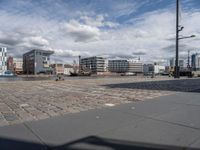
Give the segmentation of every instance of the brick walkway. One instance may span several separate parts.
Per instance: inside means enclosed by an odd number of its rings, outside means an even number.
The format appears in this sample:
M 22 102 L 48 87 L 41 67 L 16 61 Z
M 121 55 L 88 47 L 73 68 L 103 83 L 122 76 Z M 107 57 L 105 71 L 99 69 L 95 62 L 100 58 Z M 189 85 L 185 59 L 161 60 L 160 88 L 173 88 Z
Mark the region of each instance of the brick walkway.
M 26 121 L 38 120 L 69 113 L 73 113 L 87 110 L 91 109 L 95 109 L 103 107 L 108 107 L 108 105 L 113 104 L 115 105 L 123 103 L 128 103 L 134 101 L 150 99 L 156 97 L 172 94 L 178 91 L 174 90 L 170 90 L 172 84 L 170 80 L 174 80 L 170 78 L 157 78 L 153 79 L 149 78 L 133 77 L 125 77 L 123 78 L 109 78 L 87 79 L 79 79 L 67 80 L 58 82 L 54 81 L 15 81 L 4 83 L 0 83 L 0 126 L 1 126 L 19 123 Z M 184 85 L 187 83 L 185 82 L 194 83 L 198 86 L 200 81 L 197 81 L 192 79 L 180 83 Z M 186 87 L 178 85 L 183 89 L 179 91 L 198 89 L 192 85 L 191 87 Z M 169 89 L 163 88 L 165 89 L 158 90 L 164 86 L 165 85 L 169 86 Z M 162 80 L 166 80 L 162 84 L 163 86 L 157 86 Z M 150 82 L 152 81 L 159 81 L 157 82 Z M 126 83 L 128 85 L 126 88 Z

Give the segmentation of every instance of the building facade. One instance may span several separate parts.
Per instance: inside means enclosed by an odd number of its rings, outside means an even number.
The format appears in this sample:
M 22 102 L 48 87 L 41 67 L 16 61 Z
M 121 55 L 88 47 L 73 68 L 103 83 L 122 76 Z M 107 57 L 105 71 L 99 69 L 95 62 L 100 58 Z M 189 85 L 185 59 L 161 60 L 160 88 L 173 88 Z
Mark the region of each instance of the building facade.
M 6 70 L 7 72 L 7 48 L 5 47 L 0 47 L 0 75 L 3 75 Z
M 128 64 L 128 72 L 133 73 L 143 73 L 143 63 L 141 62 L 133 62 L 129 61 Z
M 64 64 L 51 64 L 51 68 L 53 69 L 53 74 L 58 75 L 63 75 L 64 73 Z
M 154 65 L 152 64 L 144 64 L 143 67 L 143 71 L 144 75 L 148 75 L 154 73 Z
M 38 73 L 51 74 L 53 72 L 52 68 L 50 66 L 50 55 L 51 55 L 55 52 L 47 50 L 43 50 L 35 49 L 36 50 L 32 50 L 28 52 L 23 55 L 23 70 L 25 74 L 40 74 Z
M 196 53 L 197 54 L 193 54 L 191 57 L 191 66 L 193 71 L 199 71 L 200 69 L 200 54 Z
M 105 70 L 105 59 L 103 57 L 99 57 L 95 56 L 96 57 L 81 58 L 80 61 L 80 71 L 91 71 L 91 73 L 93 73 L 104 72 Z
M 13 59 L 13 57 L 9 56 L 7 59 L 7 70 L 9 70 L 13 72 L 14 72 Z
M 183 68 L 184 66 L 184 60 L 183 59 L 179 59 L 179 63 L 178 61 L 179 65 L 178 63 L 179 67 Z M 176 59 L 172 58 L 170 60 L 170 67 L 175 67 L 175 60 Z
M 13 70 L 15 74 L 23 74 L 23 59 L 21 58 L 13 58 Z
M 140 62 L 135 62 L 127 60 L 109 60 L 108 63 L 108 69 L 110 72 L 123 73 L 129 72 L 130 73 L 142 73 L 143 71 L 143 64 Z
M 113 72 L 120 73 L 124 73 L 128 72 L 129 66 L 129 64 L 127 60 L 109 60 L 108 63 L 108 71 Z
M 74 72 L 74 67 L 72 65 L 66 64 L 64 66 L 64 75 L 70 75 L 70 72 Z
M 160 74 L 165 72 L 165 66 L 159 65 L 154 65 L 154 73 L 156 74 Z

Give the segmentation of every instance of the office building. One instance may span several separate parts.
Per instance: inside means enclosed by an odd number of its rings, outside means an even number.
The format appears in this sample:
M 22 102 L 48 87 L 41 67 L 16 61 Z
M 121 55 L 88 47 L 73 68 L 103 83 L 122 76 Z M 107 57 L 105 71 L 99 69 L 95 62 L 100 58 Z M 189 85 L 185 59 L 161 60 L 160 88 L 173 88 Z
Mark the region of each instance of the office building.
M 175 67 L 175 58 L 171 58 L 170 61 L 170 67 Z M 184 60 L 183 59 L 179 59 L 179 64 L 178 64 L 180 68 L 183 68 L 184 66 Z
M 32 50 L 28 52 L 23 55 L 23 70 L 25 74 L 37 74 L 42 73 L 47 74 L 51 74 L 53 70 L 52 69 L 50 66 L 50 54 L 51 56 L 54 52 L 53 51 L 45 50 L 33 49 L 35 50 Z
M 128 72 L 133 73 L 142 73 L 143 71 L 143 63 L 141 62 L 136 62 L 128 61 Z
M 174 67 L 175 65 L 175 60 L 176 59 L 172 58 L 170 60 L 170 67 Z
M 113 72 L 119 73 L 123 73 L 128 72 L 129 66 L 129 62 L 126 60 L 109 60 L 108 63 L 108 71 Z
M 157 64 L 145 64 L 144 63 L 143 68 L 144 75 L 148 75 L 153 73 L 156 74 L 160 74 L 165 72 L 166 68 L 167 67 Z
M 144 75 L 148 75 L 154 73 L 154 65 L 152 64 L 144 64 L 143 67 L 143 71 Z
M 132 73 L 142 73 L 143 71 L 143 64 L 140 62 L 136 62 L 129 60 L 109 60 L 108 63 L 108 69 L 110 72 L 123 73 L 129 72 Z
M 193 71 L 199 71 L 200 69 L 200 54 L 196 53 L 197 54 L 193 54 L 191 57 L 191 66 Z
M 93 73 L 97 73 L 104 72 L 105 70 L 105 59 L 103 57 L 99 57 L 95 56 L 96 57 L 81 58 L 80 59 L 80 71 L 89 71 Z
M 6 70 L 7 72 L 7 48 L 5 47 L 0 47 L 0 75 L 3 75 Z

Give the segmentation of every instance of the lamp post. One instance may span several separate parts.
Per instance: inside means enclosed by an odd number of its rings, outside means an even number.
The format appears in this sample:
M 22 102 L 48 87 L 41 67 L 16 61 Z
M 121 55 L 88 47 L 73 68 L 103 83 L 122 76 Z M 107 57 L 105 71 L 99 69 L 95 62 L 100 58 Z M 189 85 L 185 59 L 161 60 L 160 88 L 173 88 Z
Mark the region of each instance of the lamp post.
M 194 35 L 188 36 L 184 36 L 179 38 L 179 32 L 183 30 L 184 28 L 184 27 L 179 25 L 179 0 L 176 0 L 176 53 L 175 68 L 175 73 L 174 78 L 180 78 L 179 66 L 178 61 L 179 63 L 179 40 L 188 38 L 192 38 L 196 36 Z
M 179 78 L 180 77 L 179 72 L 178 60 L 179 56 L 178 57 L 179 53 L 179 31 L 180 33 L 179 28 L 179 0 L 176 0 L 176 53 L 175 68 L 175 73 L 174 78 Z M 182 26 L 181 31 L 183 28 Z

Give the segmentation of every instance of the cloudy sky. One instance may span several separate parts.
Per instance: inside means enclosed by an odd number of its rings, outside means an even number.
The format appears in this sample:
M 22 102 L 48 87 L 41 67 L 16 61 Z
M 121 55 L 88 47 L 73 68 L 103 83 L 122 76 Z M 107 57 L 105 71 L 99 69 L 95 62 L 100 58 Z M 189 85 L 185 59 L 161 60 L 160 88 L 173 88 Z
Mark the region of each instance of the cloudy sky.
M 148 62 L 152 61 L 165 62 L 169 58 L 175 55 L 175 5 L 176 0 L 0 0 L 0 45 L 8 47 L 8 54 L 15 57 L 21 57 L 23 53 L 35 48 L 55 50 L 55 55 L 51 58 L 56 62 L 66 62 L 70 63 L 80 55 L 84 57 L 98 55 L 113 59 L 116 58 L 137 58 L 140 56 L 141 60 Z M 181 35 L 187 35 L 196 34 L 195 38 L 180 41 L 180 57 L 187 57 L 187 50 L 194 52 L 200 50 L 200 0 L 181 0 L 181 13 L 180 18 L 181 24 L 185 27 Z

